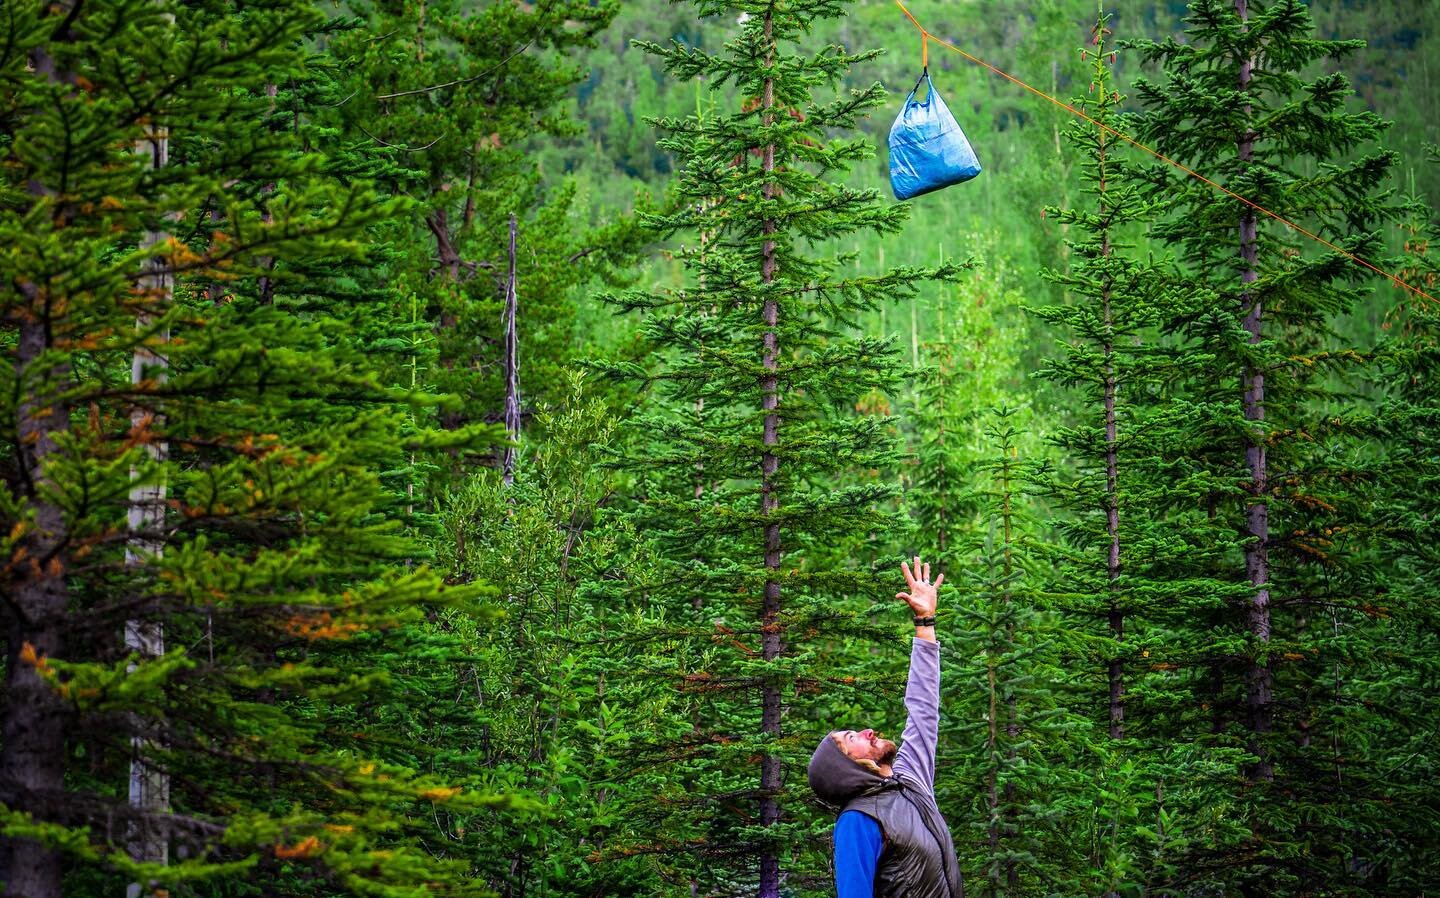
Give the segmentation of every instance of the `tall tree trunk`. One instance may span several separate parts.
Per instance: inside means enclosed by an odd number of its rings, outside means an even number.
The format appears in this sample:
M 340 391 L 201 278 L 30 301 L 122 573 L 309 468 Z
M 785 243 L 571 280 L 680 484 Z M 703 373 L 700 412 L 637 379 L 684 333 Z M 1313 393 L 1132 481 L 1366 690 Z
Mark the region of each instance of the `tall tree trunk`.
M 127 851 L 135 861 L 164 864 L 168 859 L 168 836 L 157 820 L 169 807 L 169 775 L 152 765 L 150 756 L 160 741 L 150 722 L 137 715 L 132 718 L 133 727 L 128 802 L 139 814 L 127 833 Z M 126 568 L 137 569 L 164 552 L 163 523 L 167 485 L 163 481 L 131 487 L 127 520 L 130 536 L 125 557 Z M 166 260 L 152 258 L 145 263 L 147 269 L 139 281 L 143 302 L 156 312 L 142 311 L 137 322 L 137 331 L 145 336 L 156 317 L 163 316 L 172 300 L 172 279 Z M 164 651 L 164 624 L 160 619 L 127 619 L 124 630 L 125 648 L 143 659 L 159 657 Z M 146 379 L 163 380 L 169 361 L 143 344 L 135 350 L 132 361 L 131 383 L 138 384 Z M 149 158 L 151 167 L 158 170 L 168 163 L 168 133 L 158 127 L 136 145 L 137 152 Z M 131 410 L 132 438 L 139 438 L 163 420 L 158 413 L 138 405 Z M 168 442 L 146 437 L 142 440 L 151 459 L 162 464 L 168 456 Z M 127 898 L 137 898 L 153 889 L 153 883 L 132 882 L 126 887 Z M 162 243 L 169 235 L 159 231 L 148 231 L 141 246 L 148 249 Z M 163 331 L 154 338 L 167 343 L 168 331 Z M 132 471 L 132 479 L 141 472 Z
M 440 267 L 440 277 L 458 293 L 462 261 L 454 245 L 448 222 L 448 212 L 444 205 L 439 205 L 426 218 L 426 223 L 435 240 L 436 258 Z M 449 430 L 459 429 L 464 423 L 464 413 L 460 411 L 441 410 L 437 415 L 442 428 Z M 458 326 L 458 319 L 454 311 L 442 309 L 436 330 L 442 335 Z M 442 352 L 439 359 L 440 365 L 448 371 L 455 367 L 455 359 Z
M 1120 567 L 1119 511 L 1118 502 L 1118 431 L 1116 417 L 1117 376 L 1115 371 L 1112 299 L 1112 284 L 1107 273 L 1102 289 L 1102 310 L 1104 331 L 1103 350 L 1104 369 L 1103 404 L 1105 438 L 1106 496 L 1106 523 L 1109 542 L 1107 558 L 1108 622 L 1118 649 L 1108 662 L 1109 704 L 1109 734 L 1112 739 L 1122 739 L 1124 735 L 1124 675 L 1122 654 L 1118 646 L 1124 640 L 1124 613 L 1120 606 L 1117 591 Z M 1098 161 L 1099 177 L 1098 186 L 1102 198 L 1099 209 L 1100 219 L 1107 222 L 1102 232 L 1102 257 L 1108 259 L 1112 253 L 1107 207 L 1103 199 L 1107 188 L 1107 153 L 1106 134 L 1102 128 L 1099 133 Z
M 1247 613 L 1247 628 L 1258 642 L 1269 642 L 1271 628 L 1268 580 L 1268 523 L 1266 450 L 1263 431 L 1258 427 L 1247 435 L 1246 458 L 1250 479 L 1246 518 L 1247 543 L 1245 548 L 1246 570 L 1254 591 Z M 1259 759 L 1249 766 L 1248 775 L 1257 781 L 1273 779 L 1273 769 L 1264 741 L 1272 725 L 1272 681 L 1268 663 L 1253 657 L 1247 663 L 1245 679 L 1248 725 L 1251 732 L 1250 751 Z M 1243 264 L 1242 283 L 1250 286 L 1257 280 L 1257 218 L 1254 210 L 1246 206 L 1239 219 L 1239 252 Z M 1247 421 L 1264 422 L 1264 371 L 1247 364 L 1242 376 L 1244 415 Z M 1251 346 L 1262 341 L 1262 305 L 1246 286 L 1239 300 Z M 1238 158 L 1246 164 L 1252 160 L 1255 135 L 1249 126 L 1247 117 L 1247 129 L 1237 143 Z M 1239 89 L 1247 90 L 1252 77 L 1253 59 L 1240 60 Z M 1235 8 L 1242 23 L 1248 21 L 1248 0 L 1235 0 Z
M 66 366 L 44 368 L 39 356 L 52 346 L 48 310 L 37 289 L 25 289 L 35 315 L 21 322 L 17 351 L 17 381 L 22 397 L 18 407 L 17 432 L 23 470 L 29 481 L 28 503 L 36 515 L 20 541 L 29 565 L 12 565 L 13 606 L 7 631 L 7 663 L 2 746 L 0 750 L 0 799 L 13 811 L 31 814 L 38 820 L 51 819 L 63 803 L 66 707 L 55 690 L 41 676 L 38 669 L 41 659 L 63 655 L 65 647 L 62 625 L 67 603 L 66 557 L 67 528 L 62 509 L 45 497 L 53 486 L 42 465 L 57 449 L 57 436 L 68 429 L 69 408 L 56 398 L 69 374 Z M 62 865 L 60 853 L 33 840 L 17 837 L 9 841 L 6 898 L 60 898 Z
M 762 495 L 762 513 L 767 519 L 764 528 L 764 564 L 769 575 L 765 583 L 761 617 L 762 655 L 767 663 L 779 657 L 783 649 L 779 630 L 781 539 L 779 523 L 768 519 L 779 509 L 774 483 L 778 472 L 778 457 L 774 452 L 779 443 L 778 346 L 778 301 L 772 296 L 766 296 L 762 312 L 765 327 L 762 363 L 766 373 L 762 378 L 763 440 L 764 450 L 761 461 Z M 780 812 L 777 796 L 782 784 L 780 757 L 767 750 L 762 757 L 760 814 L 762 826 L 771 827 L 780 820 Z M 775 741 L 781 736 L 781 695 L 777 686 L 767 681 L 762 688 L 762 732 Z M 779 857 L 774 849 L 768 846 L 760 852 L 759 898 L 778 898 L 780 891 Z M 775 240 L 767 239 L 763 245 L 762 280 L 766 285 L 774 281 L 777 265 Z M 767 199 L 775 196 L 772 174 L 775 168 L 775 147 L 771 143 L 763 149 L 763 169 L 767 176 L 764 192 Z M 774 78 L 764 80 L 762 101 L 764 122 L 767 127 L 774 123 Z M 776 49 L 773 37 L 773 8 L 767 6 L 764 23 L 764 31 L 767 44 L 767 66 L 773 66 Z M 775 233 L 777 223 L 767 219 L 762 226 L 767 238 Z
M 509 264 L 503 312 L 505 393 L 504 404 L 504 423 L 508 442 L 503 451 L 502 459 L 503 481 L 507 486 L 513 484 L 514 474 L 515 449 L 519 439 L 521 422 L 518 377 L 517 291 L 516 250 L 517 220 L 513 212 L 509 218 L 509 231 L 508 254 Z
M 987 807 L 988 813 L 987 842 L 991 859 L 998 855 L 1000 843 L 999 816 L 998 766 L 996 759 L 998 740 L 998 695 L 997 676 L 998 654 L 992 646 L 987 659 L 988 721 L 986 753 L 990 763 L 987 772 Z M 993 863 L 987 865 L 987 875 L 989 882 L 989 893 L 992 898 L 999 893 L 998 871 Z
M 1107 269 L 1101 288 L 1103 335 L 1102 349 L 1103 367 L 1103 416 L 1105 440 L 1105 500 L 1108 543 L 1106 564 L 1107 582 L 1107 621 L 1116 647 L 1107 664 L 1109 711 L 1109 736 L 1114 740 L 1124 739 L 1124 698 L 1125 692 L 1123 647 L 1125 618 L 1117 587 L 1120 570 L 1120 556 L 1118 485 L 1118 431 L 1116 413 L 1118 379 L 1115 368 L 1115 343 L 1112 301 L 1113 283 Z M 1107 134 L 1103 128 L 1098 130 L 1097 159 L 1100 221 L 1104 223 L 1101 232 L 1101 256 L 1107 260 L 1113 255 L 1106 197 L 1108 186 L 1107 168 L 1108 154 Z M 1112 833 L 1118 840 L 1120 823 L 1118 817 L 1112 817 Z M 1103 19 L 1096 27 L 1097 42 L 1105 37 Z M 1118 898 L 1118 891 L 1106 891 L 1106 898 Z
M 1002 596 L 1006 619 L 1005 644 L 1013 648 L 1015 633 L 1010 612 L 1013 602 L 1010 584 L 1013 573 L 1011 468 L 1008 457 L 1002 469 L 1002 486 L 1005 590 Z M 1017 756 L 1016 746 L 1020 733 L 1016 693 L 1012 687 L 1006 698 L 1007 765 L 1012 777 L 1016 768 Z M 1019 846 L 1020 827 L 1016 787 L 1012 779 L 1005 786 L 1005 834 L 1013 853 Z M 1007 894 L 1013 896 L 1019 895 L 1019 861 L 1013 856 L 1006 859 L 1004 864 Z
M 271 274 L 274 268 L 275 260 L 274 256 L 264 256 L 259 261 L 260 266 L 266 273 L 260 276 L 257 283 L 259 303 L 263 305 L 273 305 L 274 293 L 274 280 Z M 266 94 L 270 101 L 270 112 L 274 112 L 275 100 L 278 95 L 278 83 L 268 83 L 265 88 Z M 261 218 L 262 223 L 269 224 L 273 222 L 273 215 L 267 203 L 262 209 Z M 275 193 L 276 185 L 273 181 L 262 187 L 262 197 Z
M 46 460 L 58 450 L 57 436 L 68 430 L 70 409 L 60 398 L 71 376 L 68 364 L 43 358 L 66 329 L 49 294 L 28 281 L 18 288 L 25 306 L 19 310 L 16 361 L 18 467 L 25 479 L 24 498 L 35 517 L 25 528 L 9 572 L 10 607 L 6 611 L 6 680 L 0 736 L 0 800 L 12 811 L 31 815 L 38 820 L 52 819 L 63 804 L 67 711 L 61 697 L 41 676 L 42 659 L 65 654 L 64 623 L 67 601 L 67 525 L 62 508 L 47 497 L 54 485 L 45 470 Z M 60 898 L 63 870 L 61 853 L 31 838 L 6 838 L 6 898 Z M 53 84 L 73 82 L 71 75 L 57 72 L 54 60 L 43 45 L 31 52 L 30 63 L 35 75 Z M 54 191 L 38 178 L 31 178 L 28 191 L 37 205 L 54 197 Z M 66 5 L 51 6 L 52 16 L 70 12 Z M 63 208 L 54 211 L 57 221 L 66 215 Z M 54 36 L 59 40 L 71 40 L 69 32 Z

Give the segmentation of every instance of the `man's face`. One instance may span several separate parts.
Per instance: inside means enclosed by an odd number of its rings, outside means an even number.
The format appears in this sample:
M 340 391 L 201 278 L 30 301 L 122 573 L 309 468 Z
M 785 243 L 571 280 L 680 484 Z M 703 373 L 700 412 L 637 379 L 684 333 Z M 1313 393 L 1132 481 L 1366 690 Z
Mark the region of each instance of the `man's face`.
M 895 743 L 882 737 L 871 728 L 858 731 L 850 730 L 837 731 L 832 735 L 845 755 L 854 760 L 872 760 L 879 764 L 886 765 L 893 763 L 897 752 L 897 747 Z

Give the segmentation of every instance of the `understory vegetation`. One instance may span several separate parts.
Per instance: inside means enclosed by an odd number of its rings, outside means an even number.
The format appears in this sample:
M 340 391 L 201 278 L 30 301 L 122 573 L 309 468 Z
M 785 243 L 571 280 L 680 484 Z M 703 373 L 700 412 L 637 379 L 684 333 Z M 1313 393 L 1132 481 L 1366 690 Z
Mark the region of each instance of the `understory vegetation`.
M 981 159 L 978 179 L 899 204 L 888 193 L 885 135 L 920 69 L 921 35 L 890 0 L 422 0 L 415 2 L 4 0 L 0 47 L 4 325 L 0 611 L 6 662 L 0 705 L 0 876 L 6 896 L 679 896 L 833 895 L 829 813 L 806 788 L 804 762 L 825 732 L 865 725 L 899 737 L 909 645 L 896 562 L 919 553 L 947 575 L 938 603 L 944 701 L 936 788 L 971 896 L 1425 895 L 1440 887 L 1440 283 L 1440 5 L 1418 0 L 1205 0 L 1125 3 L 1034 0 L 906 5 L 927 30 L 1084 113 L 1079 117 L 931 41 L 928 70 Z

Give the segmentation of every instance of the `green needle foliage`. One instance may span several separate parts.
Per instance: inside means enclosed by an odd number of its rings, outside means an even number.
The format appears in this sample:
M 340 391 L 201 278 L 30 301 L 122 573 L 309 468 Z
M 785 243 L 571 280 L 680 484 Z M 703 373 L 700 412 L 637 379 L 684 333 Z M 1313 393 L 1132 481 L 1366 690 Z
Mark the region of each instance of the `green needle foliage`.
M 1169 885 L 1175 873 L 1173 856 L 1186 839 L 1206 840 L 1217 816 L 1206 806 L 1212 795 L 1195 787 L 1214 772 L 1174 749 L 1159 722 L 1193 711 L 1194 695 L 1175 684 L 1176 671 L 1206 660 L 1175 634 L 1191 626 L 1191 614 L 1208 615 L 1218 582 L 1188 571 L 1197 548 L 1226 538 L 1197 496 L 1195 463 L 1174 447 L 1186 445 L 1191 408 L 1170 386 L 1187 371 L 1164 332 L 1177 310 L 1212 302 L 1208 293 L 1184 286 L 1173 266 L 1142 254 L 1138 245 L 1165 207 L 1152 196 L 1155 173 L 1135 164 L 1131 151 L 1108 130 L 1078 121 L 1064 135 L 1079 152 L 1080 202 L 1048 213 L 1070 227 L 1068 268 L 1045 276 L 1065 287 L 1068 302 L 1032 309 L 1033 314 L 1057 328 L 1059 355 L 1046 361 L 1036 374 L 1069 392 L 1067 423 L 1052 432 L 1062 460 L 1041 478 L 1040 489 L 1058 514 L 1051 524 L 1059 542 L 1043 547 L 1051 559 L 1050 586 L 1062 621 L 1060 642 L 1072 708 L 1089 723 L 1068 733 L 1066 750 L 1099 786 L 1079 803 L 1094 803 L 1082 826 L 1091 891 L 1112 895 Z M 1119 54 L 1110 40 L 1109 17 L 1101 15 L 1081 55 L 1091 66 L 1089 92 L 1073 103 L 1112 131 L 1129 134 L 1135 126 L 1114 78 Z
M 1389 334 L 1378 354 L 1388 387 L 1374 423 L 1381 442 L 1373 458 L 1377 492 L 1369 534 L 1378 583 L 1373 599 L 1358 606 L 1363 616 L 1348 619 L 1354 652 L 1346 667 L 1363 666 L 1380 688 L 1337 680 L 1330 685 L 1352 719 L 1352 746 L 1345 759 L 1371 758 L 1364 787 L 1406 813 L 1391 816 L 1375 834 L 1397 856 L 1436 857 L 1440 850 L 1440 826 L 1433 800 L 1440 772 L 1434 749 L 1435 716 L 1440 698 L 1440 671 L 1437 667 L 1437 583 L 1437 490 L 1440 486 L 1440 396 L 1434 387 L 1440 368 L 1440 307 L 1431 299 L 1400 293 L 1385 318 Z M 1436 251 L 1440 225 L 1433 213 L 1418 207 L 1404 223 L 1406 263 L 1397 274 L 1434 297 L 1440 274 Z M 1436 880 L 1433 865 L 1394 863 L 1380 870 L 1393 890 L 1426 888 Z M 1440 151 L 1430 148 L 1430 165 L 1440 164 Z M 1377 706 L 1384 724 L 1377 726 L 1374 710 Z
M 617 14 L 616 3 L 575 0 L 539 4 L 432 2 L 416 4 L 358 3 L 351 7 L 358 20 L 339 30 L 329 51 L 338 70 L 334 108 L 319 111 L 344 137 L 338 150 L 377 152 L 391 162 L 382 180 L 390 190 L 416 199 L 394 241 L 405 250 L 379 289 L 398 286 L 418 298 L 432 333 L 434 362 L 425 373 L 423 384 L 461 399 L 441 412 L 440 421 L 449 428 L 500 418 L 504 391 L 501 316 L 509 269 L 509 217 L 517 217 L 518 339 L 522 350 L 521 387 L 536 400 L 548 399 L 572 350 L 575 309 L 570 293 L 593 277 L 624 283 L 617 266 L 633 264 L 639 233 L 623 215 L 593 224 L 577 215 L 575 184 L 561 181 L 545 186 L 532 154 L 537 142 L 562 140 L 580 131 L 566 99 L 584 73 L 571 61 Z M 463 473 L 451 458 L 450 475 Z
M 657 353 L 654 368 L 614 368 L 614 374 L 643 378 L 651 388 L 627 464 L 640 478 L 644 502 L 633 511 L 636 530 L 654 545 L 657 564 L 630 588 L 644 592 L 666 648 L 634 665 L 664 684 L 683 687 L 690 695 L 682 740 L 658 748 L 674 773 L 658 774 L 656 830 L 647 849 L 672 859 L 674 874 L 709 892 L 779 895 L 781 887 L 824 890 L 814 823 L 798 773 L 820 735 L 836 726 L 811 709 L 817 699 L 844 682 L 824 656 L 829 640 L 871 629 L 856 613 L 878 591 L 864 559 L 812 567 L 812 550 L 835 557 L 887 523 L 877 506 L 893 492 L 877 470 L 894 462 L 892 429 L 886 418 L 854 411 L 861 396 L 893 387 L 901 364 L 890 341 L 854 334 L 855 317 L 887 300 L 908 298 L 924 280 L 956 278 L 962 263 L 858 275 L 842 258 L 817 253 L 814 242 L 864 231 L 895 233 L 906 209 L 880 203 L 875 191 L 848 187 L 830 179 L 874 153 L 868 140 L 842 136 L 885 96 L 878 84 L 819 97 L 874 54 L 831 45 L 803 54 L 798 47 L 817 20 L 843 15 L 840 3 L 804 0 L 788 3 L 697 3 L 699 15 L 737 20 L 738 32 L 718 53 L 683 44 L 644 44 L 676 79 L 703 78 L 711 89 L 734 86 L 741 108 L 656 121 L 665 135 L 660 145 L 678 156 L 677 212 L 648 219 L 661 234 L 694 233 L 699 239 L 678 251 L 690 277 L 681 289 L 625 293 L 612 300 L 620 309 L 644 311 L 643 335 Z M 809 727 L 786 727 L 795 718 L 815 720 Z
M 1150 260 L 1136 257 L 1136 239 L 1158 213 L 1158 204 L 1147 196 L 1149 187 L 1114 134 L 1083 121 L 1066 128 L 1065 137 L 1080 153 L 1081 203 L 1067 209 L 1050 208 L 1049 214 L 1070 227 L 1068 270 L 1047 272 L 1048 278 L 1065 287 L 1070 302 L 1033 309 L 1034 315 L 1061 328 L 1063 354 L 1046 362 L 1037 375 L 1079 393 L 1074 425 L 1057 429 L 1053 439 L 1068 461 L 1049 482 L 1049 493 L 1074 516 L 1058 522 L 1067 552 L 1060 558 L 1065 587 L 1075 598 L 1069 610 L 1076 625 L 1093 641 L 1081 655 L 1099 653 L 1108 708 L 1097 716 L 1117 740 L 1125 734 L 1125 665 L 1137 655 L 1125 645 L 1126 619 L 1144 608 L 1127 594 L 1126 574 L 1144 583 L 1143 562 L 1129 565 L 1132 541 L 1148 546 L 1133 554 L 1152 559 L 1156 536 L 1152 510 L 1171 486 L 1156 469 L 1167 423 L 1153 400 L 1164 381 L 1168 354 L 1158 343 L 1156 331 L 1176 302 L 1173 273 Z M 1091 62 L 1090 94 L 1072 102 L 1103 126 L 1125 134 L 1129 129 L 1112 73 L 1117 55 L 1109 39 L 1108 16 L 1101 16 L 1082 55 Z
M 932 44 L 931 73 L 986 164 L 985 176 L 902 207 L 882 203 L 884 134 L 897 107 L 874 82 L 909 89 L 920 49 L 913 25 L 891 5 L 802 0 L 208 2 L 0 0 L 0 443 L 0 891 L 15 898 L 494 895 L 498 898 L 833 895 L 829 810 L 813 803 L 802 769 L 818 738 L 839 726 L 899 731 L 908 643 L 892 557 L 919 553 L 947 575 L 941 610 L 944 704 L 937 785 L 971 892 L 1009 896 L 1422 895 L 1440 883 L 1436 541 L 1440 504 L 1437 307 L 1223 194 Z M 1402 0 L 1142 0 L 1114 9 L 1116 28 L 1150 38 L 1118 53 L 1093 0 L 906 1 L 927 28 L 1337 244 L 1437 295 L 1436 159 L 1438 5 Z M 511 223 L 515 225 L 519 422 L 512 480 L 495 470 L 509 402 Z
M 353 707 L 395 698 L 386 665 L 342 661 L 384 638 L 397 648 L 428 608 L 453 607 L 484 619 L 481 586 L 447 587 L 429 569 L 408 564 L 415 547 L 384 509 L 394 505 L 379 479 L 409 409 L 406 394 L 384 390 L 337 316 L 331 278 L 274 277 L 329 265 L 364 266 L 367 236 L 402 207 L 363 181 L 336 176 L 292 131 L 269 128 L 273 85 L 311 80 L 305 42 L 322 21 L 309 3 L 200 7 L 140 1 L 8 9 L 8 39 L 1 62 L 7 155 L 0 229 L 4 234 L 5 488 L 0 494 L 7 660 L 0 780 L 7 894 L 54 898 L 65 892 L 118 895 L 130 881 L 149 891 L 188 888 L 202 894 L 353 893 L 392 896 L 477 892 L 462 865 L 431 855 L 418 841 L 432 806 L 472 812 L 509 806 L 511 796 L 375 757 L 371 733 L 337 725 Z M 126 796 L 131 764 L 168 784 L 160 804 L 137 804 Z M 128 627 L 163 626 L 164 652 L 140 655 L 120 640 Z M 137 516 L 134 487 L 164 485 L 163 499 Z M 135 852 L 139 836 L 167 845 L 170 858 Z M 431 439 L 416 430 L 400 450 L 426 451 Z M 169 164 L 150 164 L 168 131 Z M 483 428 L 461 435 L 472 444 L 494 438 Z
M 1086 841 L 1081 837 L 1090 809 L 1084 803 L 1087 723 L 1071 710 L 1059 645 L 1065 634 L 1044 590 L 1044 563 L 1038 527 L 1023 491 L 1037 473 L 1033 461 L 1021 456 L 1015 410 L 1000 408 L 986 423 L 991 452 L 974 463 L 973 501 L 977 504 L 979 523 L 955 549 L 951 566 L 957 573 L 954 622 L 943 628 L 944 652 L 942 740 L 937 794 L 958 837 L 968 893 L 991 896 L 1047 893 L 1059 887 L 1085 859 Z
M 1165 326 L 1177 336 L 1177 394 L 1190 412 L 1172 450 L 1185 455 L 1215 531 L 1193 545 L 1173 576 L 1214 578 L 1204 597 L 1209 604 L 1172 632 L 1190 708 L 1207 709 L 1210 717 L 1182 711 L 1157 724 L 1168 739 L 1246 752 L 1225 790 L 1233 831 L 1198 851 L 1189 874 L 1197 881 L 1244 891 L 1313 891 L 1328 882 L 1350 891 L 1386 890 L 1390 865 L 1367 846 L 1380 821 L 1398 812 L 1373 785 L 1380 770 L 1352 738 L 1383 723 L 1349 708 L 1348 689 L 1388 691 L 1382 671 L 1355 662 L 1372 628 L 1364 608 L 1379 586 L 1364 556 L 1369 501 L 1365 470 L 1358 460 L 1366 430 L 1354 407 L 1364 355 L 1335 335 L 1336 322 L 1364 296 L 1365 270 L 1207 185 L 1173 174 L 1168 185 L 1176 213 L 1155 233 L 1175 245 L 1203 302 L 1181 304 Z M 1165 154 L 1204 171 L 1226 187 L 1367 259 L 1383 259 L 1380 226 L 1397 213 L 1385 183 L 1394 155 L 1373 148 L 1385 125 L 1374 114 L 1346 109 L 1352 90 L 1342 73 L 1310 75 L 1321 61 L 1346 59 L 1362 42 L 1318 39 L 1308 8 L 1295 0 L 1250 3 L 1201 0 L 1189 9 L 1187 41 L 1140 42 L 1142 56 L 1165 67 L 1164 82 L 1140 81 L 1135 88 L 1146 110 L 1139 133 Z

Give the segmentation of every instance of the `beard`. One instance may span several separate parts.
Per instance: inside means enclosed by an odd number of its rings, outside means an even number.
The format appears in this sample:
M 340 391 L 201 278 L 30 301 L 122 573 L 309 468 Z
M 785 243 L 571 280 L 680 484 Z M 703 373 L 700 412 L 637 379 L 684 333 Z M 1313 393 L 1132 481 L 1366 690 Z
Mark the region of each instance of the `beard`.
M 877 738 L 876 742 L 881 754 L 877 761 L 883 765 L 892 765 L 898 753 L 898 747 L 895 742 L 888 740 Z

